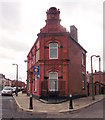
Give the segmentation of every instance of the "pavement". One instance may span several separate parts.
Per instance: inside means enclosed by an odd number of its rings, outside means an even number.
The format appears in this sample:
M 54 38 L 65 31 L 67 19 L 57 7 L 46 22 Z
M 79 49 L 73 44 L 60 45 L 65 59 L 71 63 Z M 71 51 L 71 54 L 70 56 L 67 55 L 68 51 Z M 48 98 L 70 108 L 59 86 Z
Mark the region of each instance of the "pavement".
M 13 95 L 14 100 L 15 98 L 16 103 L 21 110 L 33 112 L 44 113 L 59 113 L 70 112 L 75 111 L 80 109 L 85 108 L 95 103 L 100 101 L 105 98 L 105 95 L 97 95 L 95 96 L 95 100 L 92 100 L 92 96 L 85 97 L 76 99 L 74 99 L 72 103 L 73 105 L 73 109 L 69 109 L 69 101 L 66 101 L 61 103 L 53 104 L 49 104 L 42 102 L 41 101 L 34 98 L 33 99 L 33 109 L 29 109 L 30 99 L 29 95 L 28 97 L 26 93 L 19 92 L 18 95 L 19 96 Z

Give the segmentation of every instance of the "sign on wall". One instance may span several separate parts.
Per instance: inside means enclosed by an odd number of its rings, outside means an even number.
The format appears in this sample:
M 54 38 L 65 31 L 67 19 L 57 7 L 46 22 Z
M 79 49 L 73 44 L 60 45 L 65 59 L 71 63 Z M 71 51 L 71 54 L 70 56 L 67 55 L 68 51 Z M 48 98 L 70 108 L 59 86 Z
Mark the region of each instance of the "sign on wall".
M 39 75 L 39 66 L 33 66 L 33 74 L 35 75 Z

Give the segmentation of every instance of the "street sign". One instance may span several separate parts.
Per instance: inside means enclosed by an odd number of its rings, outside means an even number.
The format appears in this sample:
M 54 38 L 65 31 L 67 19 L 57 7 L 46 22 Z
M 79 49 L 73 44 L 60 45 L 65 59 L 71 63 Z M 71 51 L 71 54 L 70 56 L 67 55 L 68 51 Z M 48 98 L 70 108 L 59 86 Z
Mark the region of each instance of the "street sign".
M 33 71 L 34 75 L 39 75 L 39 66 L 33 66 Z

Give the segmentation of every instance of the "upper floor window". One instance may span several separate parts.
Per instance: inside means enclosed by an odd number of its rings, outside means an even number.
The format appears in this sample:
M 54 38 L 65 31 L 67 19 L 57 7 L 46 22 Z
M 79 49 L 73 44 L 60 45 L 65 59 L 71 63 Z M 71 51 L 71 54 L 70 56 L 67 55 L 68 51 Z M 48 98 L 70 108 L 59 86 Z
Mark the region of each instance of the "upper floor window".
M 39 48 L 36 53 L 36 63 L 39 59 Z
M 82 65 L 85 66 L 85 55 L 86 54 L 82 53 Z
M 49 46 L 49 59 L 58 59 L 58 44 L 56 43 L 50 43 Z
M 29 70 L 31 66 L 31 61 L 29 57 L 28 68 Z

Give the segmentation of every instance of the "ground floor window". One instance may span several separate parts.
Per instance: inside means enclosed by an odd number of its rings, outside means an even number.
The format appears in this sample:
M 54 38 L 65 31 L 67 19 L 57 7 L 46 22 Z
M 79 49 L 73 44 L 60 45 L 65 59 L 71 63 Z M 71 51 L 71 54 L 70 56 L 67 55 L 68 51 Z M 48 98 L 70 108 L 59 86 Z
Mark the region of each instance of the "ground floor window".
M 58 91 L 58 73 L 56 72 L 50 72 L 49 75 L 49 91 Z
M 85 74 L 86 73 L 82 72 L 82 89 L 85 89 Z
M 37 76 L 35 74 L 35 87 L 34 91 L 37 92 Z
M 28 82 L 28 91 L 30 91 L 30 79 Z

